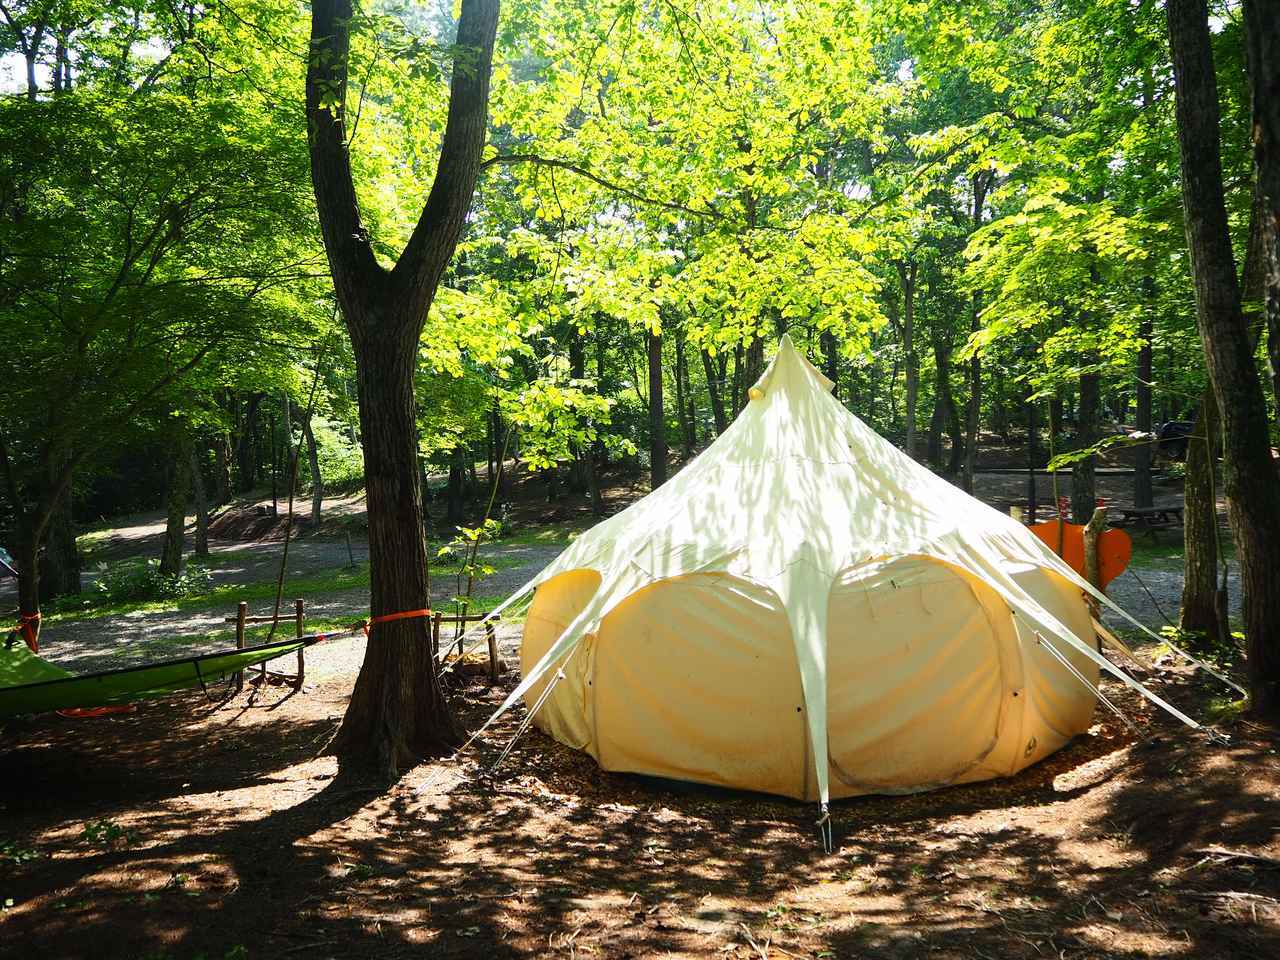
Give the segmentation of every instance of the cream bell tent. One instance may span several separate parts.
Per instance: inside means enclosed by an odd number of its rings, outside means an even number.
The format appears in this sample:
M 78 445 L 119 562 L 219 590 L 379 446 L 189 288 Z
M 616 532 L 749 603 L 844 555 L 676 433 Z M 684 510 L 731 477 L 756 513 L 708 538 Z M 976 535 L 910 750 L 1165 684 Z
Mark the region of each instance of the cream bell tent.
M 905 793 L 1013 774 L 1062 746 L 1091 724 L 1099 669 L 1107 669 L 1194 726 L 1100 656 L 1082 580 L 1021 524 L 961 492 L 903 454 L 842 407 L 830 393 L 831 383 L 784 338 L 771 365 L 751 390 L 749 404 L 728 430 L 666 485 L 584 534 L 528 586 L 535 590 L 521 643 L 523 679 L 502 709 L 524 696 L 536 724 L 564 744 L 589 752 L 606 770 L 635 772 L 820 801 L 866 793 Z

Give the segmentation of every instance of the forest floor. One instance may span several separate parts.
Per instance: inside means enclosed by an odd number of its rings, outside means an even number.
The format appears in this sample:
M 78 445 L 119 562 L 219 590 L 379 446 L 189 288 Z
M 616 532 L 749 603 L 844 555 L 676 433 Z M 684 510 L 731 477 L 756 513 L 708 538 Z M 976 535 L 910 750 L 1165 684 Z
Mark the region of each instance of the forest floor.
M 1280 955 L 1280 760 L 1275 729 L 1236 717 L 1223 688 L 1148 651 L 1148 684 L 1197 717 L 1221 717 L 1229 744 L 1182 728 L 1112 683 L 1104 688 L 1146 735 L 1140 740 L 1101 709 L 1090 733 L 1015 778 L 914 796 L 862 798 L 835 803 L 836 852 L 823 854 L 809 804 L 600 771 L 591 759 L 530 730 L 495 775 L 485 773 L 523 714 L 514 710 L 473 753 L 417 766 L 390 790 L 341 777 L 324 748 L 340 721 L 363 650 L 362 638 L 312 648 L 304 694 L 271 687 L 215 707 L 199 694 L 143 705 L 136 714 L 83 721 L 48 715 L 10 723 L 0 744 L 0 958 L 123 958 L 233 960 L 274 957 L 933 957 L 944 958 L 1259 957 Z M 216 542 L 214 596 L 125 612 L 71 611 L 52 619 L 45 636 L 50 658 L 76 669 L 223 643 L 235 596 L 249 595 L 256 613 L 268 607 L 283 545 L 256 529 L 259 539 Z M 353 534 L 356 568 L 350 569 L 345 537 L 324 529 L 291 544 L 284 597 L 303 593 L 316 622 L 364 614 L 368 580 L 362 538 Z M 588 522 L 580 507 L 528 496 L 518 508 L 514 536 L 488 549 L 496 572 L 479 590 L 496 596 L 525 582 Z M 1177 533 L 1138 538 L 1134 566 L 1167 614 L 1175 614 L 1181 582 Z M 496 685 L 462 678 L 453 696 L 469 729 L 480 725 L 516 681 L 518 626 L 508 624 L 500 647 L 510 669 Z M 159 518 L 138 518 L 88 535 L 94 563 L 154 553 Z M 1018 498 L 1026 474 L 982 474 L 980 494 L 990 502 Z M 1142 589 L 1123 596 L 1125 575 L 1110 592 L 1153 628 L 1161 622 Z M 1126 503 L 1127 476 L 1102 475 L 1100 493 Z M 358 532 L 361 504 L 350 498 L 334 512 Z M 617 484 L 609 490 L 614 507 L 639 494 Z

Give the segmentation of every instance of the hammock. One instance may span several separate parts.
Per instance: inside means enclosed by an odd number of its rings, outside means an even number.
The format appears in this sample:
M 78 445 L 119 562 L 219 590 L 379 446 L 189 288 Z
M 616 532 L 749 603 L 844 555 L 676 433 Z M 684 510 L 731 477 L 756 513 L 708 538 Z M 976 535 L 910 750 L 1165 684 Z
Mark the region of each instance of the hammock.
M 87 674 L 75 675 L 39 657 L 20 641 L 0 645 L 0 717 L 74 708 L 98 707 L 157 697 L 197 687 L 206 691 L 210 684 L 227 681 L 246 668 L 335 636 L 331 633 L 284 639 L 255 646 L 184 657 Z

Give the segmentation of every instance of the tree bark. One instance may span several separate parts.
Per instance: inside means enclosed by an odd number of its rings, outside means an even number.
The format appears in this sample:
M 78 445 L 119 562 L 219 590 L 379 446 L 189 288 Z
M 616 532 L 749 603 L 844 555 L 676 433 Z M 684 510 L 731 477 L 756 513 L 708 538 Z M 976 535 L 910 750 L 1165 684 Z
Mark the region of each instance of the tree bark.
M 1146 276 L 1143 283 L 1148 310 L 1144 311 L 1139 327 L 1140 348 L 1138 358 L 1135 392 L 1136 398 L 1136 430 L 1144 436 L 1135 449 L 1134 505 L 1138 508 L 1150 508 L 1154 501 L 1152 482 L 1153 441 L 1152 390 L 1151 385 L 1154 376 L 1153 361 L 1153 341 L 1154 279 Z
M 683 331 L 678 331 L 675 338 L 676 358 L 676 374 L 675 379 L 677 412 L 681 427 L 683 449 L 686 461 L 692 458 L 696 444 L 694 412 L 692 398 L 688 383 L 685 345 Z
M 834 333 L 825 330 L 820 336 L 820 344 L 823 356 L 823 373 L 832 383 L 831 394 L 839 401 L 839 363 L 838 346 Z
M 655 490 L 667 480 L 667 447 L 663 392 L 662 353 L 662 336 L 649 332 L 647 337 L 648 392 L 651 489 Z
M 59 499 L 49 522 L 45 539 L 45 549 L 39 553 L 39 594 L 42 601 L 48 601 L 60 596 L 79 595 L 81 588 L 81 564 L 77 546 L 72 501 L 72 493 L 69 488 Z
M 207 490 L 202 471 L 200 461 L 195 445 L 191 444 L 189 448 L 189 468 L 195 508 L 196 521 L 194 535 L 194 557 L 207 558 L 210 554 L 208 540 L 209 510 L 208 505 Z
M 303 429 L 306 442 L 311 479 L 311 522 L 315 527 L 321 522 L 323 499 L 323 481 L 318 453 L 318 447 L 309 416 L 303 423 Z
M 246 408 L 240 421 L 240 434 L 237 446 L 238 489 L 242 492 L 248 492 L 256 487 L 258 480 L 258 461 L 256 439 L 258 428 L 258 411 L 265 394 L 256 392 L 248 398 Z
M 1272 382 L 1275 423 L 1280 430 L 1280 5 L 1274 0 L 1246 0 L 1243 9 L 1246 31 L 1246 50 L 1252 102 L 1252 124 L 1257 188 L 1262 204 L 1262 225 L 1261 236 L 1265 266 L 1264 292 L 1263 296 L 1267 331 L 1267 354 Z
M 727 355 L 722 352 L 718 354 L 715 363 L 707 352 L 701 353 L 717 437 L 727 429 L 728 422 L 723 388 L 727 366 Z
M 185 526 L 185 516 L 191 484 L 191 463 L 190 438 L 187 429 L 183 426 L 169 467 L 165 498 L 166 510 L 166 527 L 160 560 L 159 572 L 164 576 L 177 577 L 182 573 Z
M 1280 482 L 1270 452 L 1267 411 L 1240 298 L 1223 195 L 1218 96 L 1205 0 L 1169 0 L 1166 7 L 1174 72 L 1185 222 L 1196 293 L 1198 322 L 1211 384 L 1221 416 L 1224 451 L 1223 486 L 1240 565 L 1250 693 L 1253 709 L 1263 714 L 1280 710 L 1280 578 Z M 1254 70 L 1255 89 L 1270 90 L 1274 81 Z M 1261 29 L 1270 34 L 1277 29 L 1274 16 Z M 1248 46 L 1254 63 L 1255 44 L 1251 38 Z
M 1076 435 L 1076 449 L 1085 449 L 1097 443 L 1100 399 L 1100 378 L 1098 372 L 1086 372 L 1079 376 L 1079 404 Z M 1092 454 L 1072 464 L 1072 487 L 1071 500 L 1073 523 L 1087 524 L 1094 513 L 1096 505 L 1096 478 L 1095 474 L 1096 456 Z M 1084 358 L 1086 365 L 1096 363 L 1096 357 L 1089 356 Z
M 314 0 L 306 92 L 313 189 L 336 295 L 354 348 L 367 493 L 372 617 L 429 608 L 427 556 L 418 463 L 414 378 L 421 332 L 440 281 L 454 251 L 470 207 L 487 132 L 487 106 L 498 11 L 498 0 L 462 0 L 447 116 L 436 173 L 418 223 L 394 268 L 387 270 L 378 261 L 359 210 L 347 146 L 345 111 L 352 9 L 351 0 Z M 344 768 L 367 767 L 393 779 L 423 755 L 456 746 L 462 733 L 442 694 L 429 640 L 428 619 L 415 617 L 374 624 L 348 709 L 332 746 Z
M 1218 542 L 1215 468 L 1219 422 L 1216 400 L 1211 388 L 1205 390 L 1188 443 L 1185 462 L 1184 499 L 1184 579 L 1178 627 L 1188 633 L 1205 637 L 1211 646 L 1225 643 L 1229 635 L 1227 622 L 1221 617 L 1217 600 L 1218 582 Z M 1207 441 L 1214 438 L 1213 450 Z
M 915 290 L 918 267 L 916 261 L 905 262 L 900 260 L 896 264 L 902 290 L 903 304 L 900 328 L 906 366 L 905 431 L 904 450 L 909 457 L 916 460 L 917 410 L 919 383 L 919 359 L 915 350 L 914 322 L 915 312 Z

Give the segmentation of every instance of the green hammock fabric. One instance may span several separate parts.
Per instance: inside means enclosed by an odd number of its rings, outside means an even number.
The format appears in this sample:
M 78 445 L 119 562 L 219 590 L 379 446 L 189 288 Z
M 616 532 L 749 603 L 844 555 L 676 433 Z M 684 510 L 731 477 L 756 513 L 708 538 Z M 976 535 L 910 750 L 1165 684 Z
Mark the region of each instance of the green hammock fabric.
M 318 636 L 288 639 L 246 648 L 176 659 L 83 675 L 74 675 L 40 658 L 20 642 L 0 646 L 0 717 L 72 708 L 105 706 L 155 697 L 225 681 L 244 668 L 290 653 L 324 638 Z

